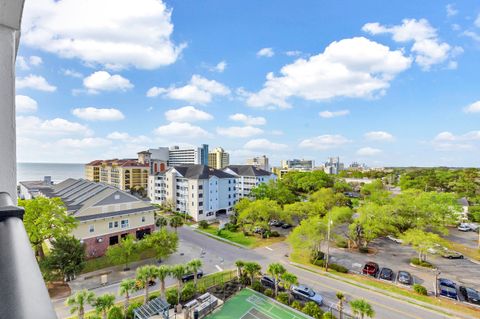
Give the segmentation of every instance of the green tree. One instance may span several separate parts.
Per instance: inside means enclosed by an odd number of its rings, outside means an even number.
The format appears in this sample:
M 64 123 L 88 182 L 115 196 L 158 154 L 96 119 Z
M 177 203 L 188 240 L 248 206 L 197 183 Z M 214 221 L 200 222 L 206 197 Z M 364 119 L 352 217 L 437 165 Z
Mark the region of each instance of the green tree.
M 374 318 L 375 314 L 375 312 L 370 304 L 363 299 L 357 299 L 350 302 L 350 306 L 354 315 L 360 316 L 361 319 L 365 318 L 365 316 L 368 318 Z
M 261 265 L 256 262 L 245 262 L 243 267 L 244 271 L 250 278 L 250 284 L 253 285 L 255 277 L 255 276 L 259 274 L 261 270 Z
M 351 201 L 342 193 L 335 193 L 333 189 L 329 188 L 322 188 L 310 195 L 309 200 L 313 202 L 319 203 L 323 206 L 326 211 L 330 210 L 336 206 L 347 206 Z
M 97 297 L 93 305 L 95 309 L 95 310 L 98 314 L 102 314 L 103 319 L 107 319 L 108 312 L 114 305 L 115 299 L 115 295 L 113 294 L 104 294 L 104 295 Z
M 265 199 L 257 200 L 248 203 L 248 205 L 243 204 L 248 202 L 243 202 L 238 215 L 238 222 L 241 224 L 261 224 L 265 227 L 268 227 L 268 222 L 273 219 L 281 219 L 283 211 L 282 210 L 278 203 L 272 200 Z
M 124 309 L 125 313 L 126 312 L 129 306 L 130 302 L 130 297 L 132 292 L 136 291 L 137 287 L 136 286 L 136 281 L 133 279 L 127 279 L 129 278 L 122 280 L 119 287 L 119 295 L 124 296 L 125 296 Z
M 51 271 L 58 272 L 66 282 L 75 278 L 76 274 L 81 272 L 85 265 L 85 249 L 83 244 L 81 244 L 79 240 L 72 236 L 62 236 L 55 239 L 51 242 L 52 248 L 50 253 L 45 260 L 45 266 Z
M 297 276 L 292 273 L 288 272 L 284 272 L 281 276 L 282 281 L 284 286 L 287 291 L 290 291 L 291 286 L 294 285 L 298 284 L 298 280 Z M 288 293 L 288 298 L 289 304 L 291 301 L 291 295 L 292 294 Z
M 279 205 L 283 206 L 283 205 L 295 202 L 297 196 L 287 187 L 285 185 L 282 181 L 271 180 L 267 183 L 262 183 L 255 187 L 251 191 L 250 196 L 257 200 L 262 199 L 275 200 Z
M 114 306 L 109 310 L 107 318 L 110 319 L 124 319 L 125 317 L 125 316 L 122 311 L 120 307 Z
M 316 262 L 316 258 L 320 255 L 322 242 L 325 240 L 327 231 L 327 222 L 325 219 L 318 216 L 314 216 L 304 220 L 296 227 L 293 230 L 288 237 L 288 241 L 292 246 L 293 249 L 305 250 L 309 251 L 314 263 Z
M 163 229 L 164 226 L 165 228 L 168 224 L 168 219 L 162 216 L 159 216 L 156 220 L 155 224 L 156 224 L 157 227 L 159 227 L 159 229 Z
M 150 282 L 155 280 L 157 276 L 157 270 L 155 266 L 151 265 L 146 265 L 136 269 L 136 280 L 140 282 L 145 291 L 144 299 L 144 303 L 148 302 L 149 288 L 149 284 Z
M 369 243 L 376 238 L 395 232 L 395 228 L 392 225 L 392 217 L 388 210 L 388 206 L 383 206 L 373 202 L 368 202 L 360 207 L 357 212 L 357 217 L 349 226 L 349 238 L 355 243 L 358 248 L 362 247 L 367 248 Z
M 241 260 L 237 260 L 235 261 L 235 265 L 237 268 L 237 275 L 239 279 L 241 278 L 243 274 L 242 275 L 242 270 L 245 264 L 245 262 Z
M 178 228 L 183 226 L 184 222 L 184 219 L 181 217 L 177 215 L 176 215 L 171 218 L 169 223 L 171 228 L 172 226 L 175 230 L 176 233 Z
M 312 301 L 309 301 L 308 303 L 307 301 L 302 309 L 302 312 L 314 318 L 318 319 L 322 319 L 323 312 L 320 307 L 319 305 Z
M 27 234 L 31 243 L 35 250 L 36 255 L 42 260 L 46 257 L 43 248 L 43 243 L 48 240 L 68 235 L 72 229 L 74 229 L 78 223 L 74 217 L 69 215 L 66 210 L 66 207 L 60 198 L 48 198 L 40 196 L 34 199 L 24 200 L 19 200 L 18 205 L 25 208 L 25 212 L 23 220 Z
M 157 267 L 157 276 L 159 280 L 160 284 L 160 286 L 161 296 L 166 297 L 165 292 L 165 281 L 167 277 L 171 274 L 171 269 L 170 267 L 165 265 L 160 265 L 162 266 Z
M 66 301 L 66 305 L 70 307 L 70 313 L 73 314 L 77 314 L 79 319 L 84 319 L 85 311 L 85 306 L 88 305 L 93 305 L 95 301 L 95 295 L 93 292 L 86 290 L 81 290 L 76 293 L 72 296 L 68 297 Z
M 118 244 L 108 247 L 106 254 L 109 260 L 116 264 L 119 263 L 123 263 L 125 271 L 130 269 L 129 266 L 130 261 L 135 258 L 138 257 L 140 249 L 140 245 L 135 241 L 135 237 L 133 235 L 129 234 L 118 243 Z
M 401 237 L 404 245 L 411 245 L 417 251 L 419 260 L 422 261 L 426 261 L 426 258 L 428 249 L 433 248 L 438 245 L 442 246 L 446 244 L 445 240 L 444 240 L 438 235 L 430 232 L 426 232 L 422 230 L 418 229 L 410 229 L 404 233 Z
M 168 257 L 178 249 L 178 243 L 179 241 L 177 233 L 170 232 L 165 229 L 162 229 L 149 235 L 145 237 L 144 242 L 146 246 L 154 249 L 156 258 L 160 261 L 163 259 Z
M 197 276 L 198 272 L 202 266 L 202 261 L 199 259 L 192 259 L 191 261 L 187 263 L 187 268 L 194 273 L 194 283 L 195 291 L 197 288 L 197 283 L 198 279 Z
M 274 278 L 275 284 L 275 288 L 274 292 L 275 294 L 275 298 L 278 294 L 278 285 L 280 278 L 286 271 L 285 267 L 282 264 L 278 263 L 273 263 L 268 265 L 267 272 L 269 274 Z
M 297 202 L 290 204 L 284 206 L 284 215 L 289 216 L 293 220 L 300 222 L 305 219 L 312 216 L 318 216 L 322 217 L 326 214 L 327 210 L 323 204 L 324 203 L 307 201 L 301 202 Z
M 336 294 L 337 300 L 338 298 L 337 309 L 339 313 L 339 319 L 343 319 L 344 303 L 345 305 L 346 300 L 345 295 L 341 292 L 337 292 Z
M 177 281 L 178 288 L 177 291 L 178 291 L 177 296 L 177 304 L 181 303 L 180 302 L 180 298 L 183 285 L 183 277 L 187 274 L 188 270 L 184 265 L 179 264 L 174 266 L 171 269 L 171 274 Z

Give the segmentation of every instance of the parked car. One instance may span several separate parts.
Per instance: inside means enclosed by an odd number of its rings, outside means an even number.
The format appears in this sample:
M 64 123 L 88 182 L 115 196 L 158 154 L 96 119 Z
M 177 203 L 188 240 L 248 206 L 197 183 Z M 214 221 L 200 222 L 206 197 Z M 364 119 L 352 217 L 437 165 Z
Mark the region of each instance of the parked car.
M 312 301 L 316 303 L 320 306 L 323 304 L 323 297 L 321 296 L 312 289 L 306 286 L 302 285 L 297 285 L 299 286 L 292 285 L 291 288 L 291 292 L 295 299 L 296 299 L 307 302 Z
M 282 221 L 278 220 L 273 220 L 269 222 L 269 225 L 272 226 L 279 227 L 283 225 L 284 223 Z
M 362 273 L 366 275 L 370 275 L 371 276 L 376 277 L 379 270 L 379 266 L 377 263 L 373 262 L 367 262 L 364 266 L 362 270 Z
M 460 253 L 454 251 L 446 250 L 441 254 L 443 258 L 452 259 L 462 259 L 465 257 Z
M 461 286 L 459 288 L 460 293 L 462 294 L 464 298 L 467 302 L 480 305 L 480 293 L 476 290 L 472 288 Z
M 182 281 L 185 282 L 189 281 L 194 279 L 194 274 L 192 273 L 190 273 L 182 277 Z M 202 270 L 198 270 L 197 275 L 197 279 L 202 278 L 203 276 L 203 272 Z
M 399 271 L 397 275 L 397 282 L 402 284 L 405 285 L 412 285 L 413 283 L 413 278 L 411 274 L 409 272 L 405 271 Z
M 457 291 L 455 288 L 453 288 L 446 286 L 440 285 L 439 287 L 441 297 L 442 296 L 456 300 L 458 300 L 458 296 Z
M 439 286 L 444 286 L 456 289 L 456 283 L 451 280 L 443 278 L 439 278 L 438 280 Z
M 461 224 L 456 228 L 460 231 L 467 232 L 472 230 L 470 226 L 467 224 L 463 223 Z
M 396 243 L 401 244 L 403 243 L 403 240 L 390 235 L 388 235 L 387 238 Z
M 263 286 L 267 288 L 274 289 L 275 289 L 275 279 L 271 277 L 265 275 L 261 277 L 260 281 Z M 283 291 L 286 289 L 280 283 L 278 287 L 279 291 Z
M 283 229 L 287 229 L 292 227 L 292 225 L 287 223 L 285 223 L 281 226 Z
M 391 281 L 395 280 L 394 279 L 394 271 L 389 268 L 385 268 L 385 267 L 381 269 L 379 273 L 378 278 L 381 279 Z

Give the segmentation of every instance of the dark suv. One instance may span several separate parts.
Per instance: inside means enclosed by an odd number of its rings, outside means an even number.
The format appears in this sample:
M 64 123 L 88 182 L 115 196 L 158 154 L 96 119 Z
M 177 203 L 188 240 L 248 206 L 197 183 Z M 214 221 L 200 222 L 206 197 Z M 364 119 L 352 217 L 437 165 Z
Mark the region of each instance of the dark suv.
M 463 296 L 467 302 L 475 304 L 480 305 L 480 293 L 476 290 L 472 288 L 461 286 L 459 288 L 460 292 Z
M 413 283 L 413 278 L 411 274 L 409 272 L 405 271 L 399 271 L 397 275 L 397 282 L 406 285 L 412 285 Z
M 182 277 L 182 281 L 185 282 L 189 281 L 194 279 L 194 274 L 192 273 L 190 273 Z M 197 279 L 202 278 L 203 276 L 203 272 L 202 270 L 198 270 L 197 275 Z
M 373 262 L 367 262 L 363 268 L 362 271 L 363 274 L 368 275 L 375 277 L 376 277 L 377 274 L 379 270 L 379 266 L 377 263 Z
M 382 268 L 378 276 L 379 279 L 387 280 L 389 281 L 393 281 L 394 279 L 394 272 L 389 268 L 384 268 L 386 267 Z

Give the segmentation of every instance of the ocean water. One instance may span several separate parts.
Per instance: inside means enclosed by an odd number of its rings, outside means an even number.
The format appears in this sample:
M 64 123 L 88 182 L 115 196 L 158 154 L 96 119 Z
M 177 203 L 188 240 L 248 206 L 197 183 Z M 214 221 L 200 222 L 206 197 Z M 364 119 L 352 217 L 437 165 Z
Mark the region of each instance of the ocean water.
M 53 182 L 60 182 L 68 178 L 85 178 L 84 168 L 84 164 L 46 163 L 17 163 L 17 181 L 26 181 L 43 180 L 44 176 L 51 176 Z

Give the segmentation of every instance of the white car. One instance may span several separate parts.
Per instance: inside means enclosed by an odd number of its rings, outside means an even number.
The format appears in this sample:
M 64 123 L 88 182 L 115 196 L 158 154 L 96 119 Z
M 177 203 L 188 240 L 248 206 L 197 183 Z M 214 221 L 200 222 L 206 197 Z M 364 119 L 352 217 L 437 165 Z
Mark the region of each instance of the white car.
M 463 223 L 461 224 L 456 228 L 460 231 L 467 232 L 472 230 L 472 227 L 471 229 L 470 225 Z

